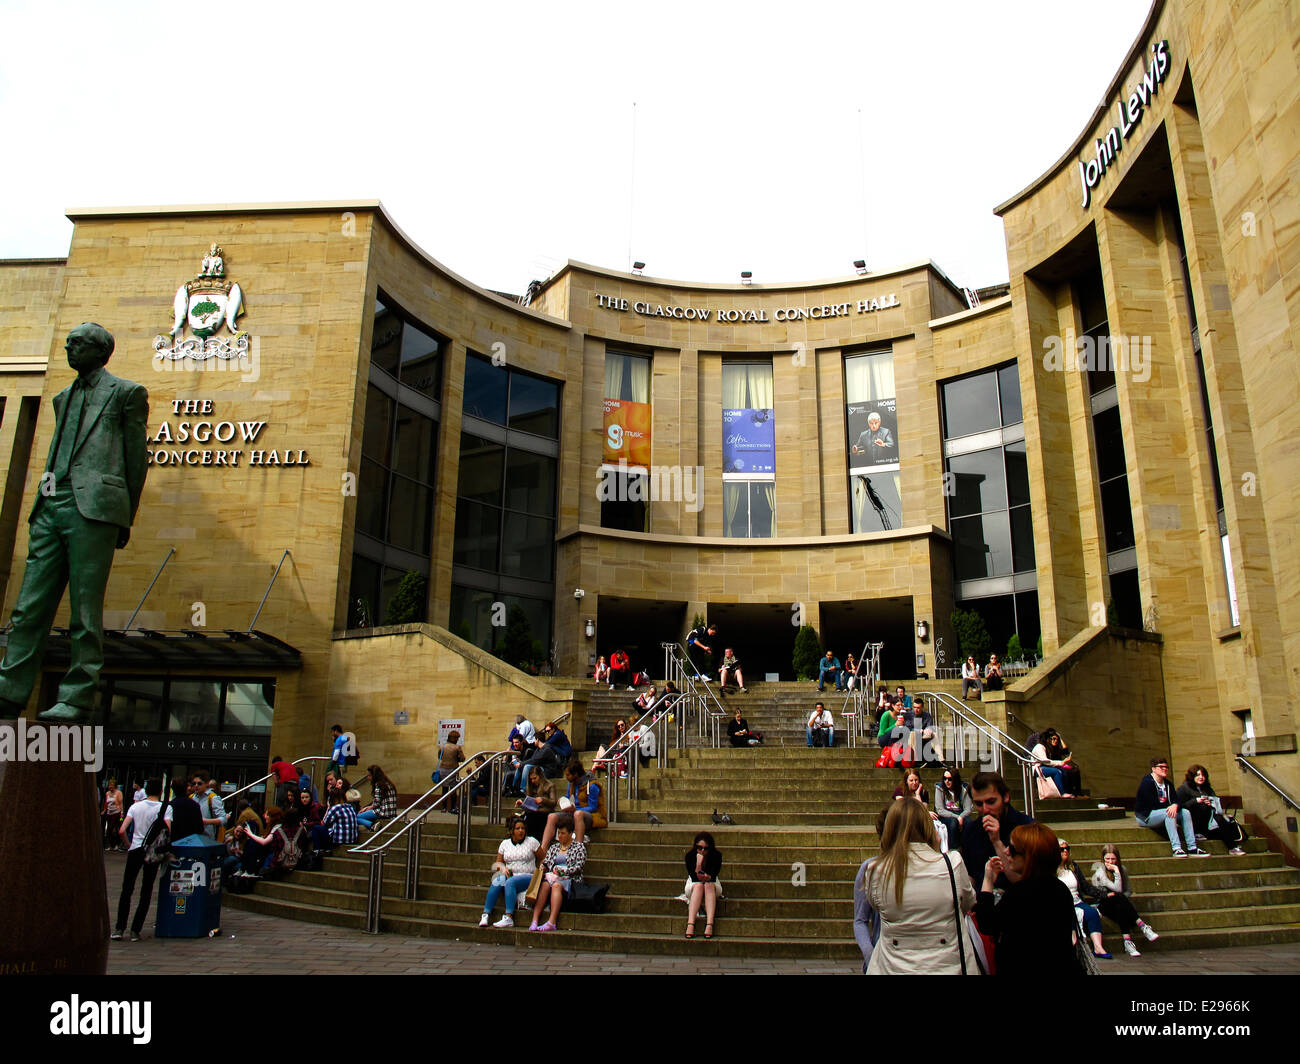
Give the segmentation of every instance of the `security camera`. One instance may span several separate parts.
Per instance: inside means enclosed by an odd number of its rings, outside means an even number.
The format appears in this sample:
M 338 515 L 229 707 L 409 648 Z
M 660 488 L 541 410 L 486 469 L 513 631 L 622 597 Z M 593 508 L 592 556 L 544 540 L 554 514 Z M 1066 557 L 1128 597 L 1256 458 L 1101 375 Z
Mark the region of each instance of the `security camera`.
M 574 590 L 574 598 L 579 600 L 585 597 L 586 593 L 584 589 L 579 588 Z

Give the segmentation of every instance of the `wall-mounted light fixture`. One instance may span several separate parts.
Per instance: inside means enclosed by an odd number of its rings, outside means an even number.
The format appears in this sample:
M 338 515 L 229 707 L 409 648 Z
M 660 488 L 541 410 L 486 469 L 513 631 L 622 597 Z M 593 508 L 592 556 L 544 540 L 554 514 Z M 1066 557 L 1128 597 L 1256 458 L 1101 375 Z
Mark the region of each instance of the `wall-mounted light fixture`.
M 641 275 L 647 263 L 638 260 L 633 262 L 632 269 L 632 273 L 635 275 Z
M 919 641 L 925 642 L 929 633 L 928 623 L 924 620 L 918 620 L 916 624 L 916 634 Z
M 740 276 L 742 284 L 748 285 L 752 284 L 753 275 L 752 271 L 742 271 Z
M 864 275 L 868 272 L 865 260 L 863 259 L 858 259 L 853 262 L 854 267 L 858 275 Z
M 593 619 L 588 618 L 585 623 L 585 634 L 588 639 L 593 638 L 595 633 L 595 627 Z

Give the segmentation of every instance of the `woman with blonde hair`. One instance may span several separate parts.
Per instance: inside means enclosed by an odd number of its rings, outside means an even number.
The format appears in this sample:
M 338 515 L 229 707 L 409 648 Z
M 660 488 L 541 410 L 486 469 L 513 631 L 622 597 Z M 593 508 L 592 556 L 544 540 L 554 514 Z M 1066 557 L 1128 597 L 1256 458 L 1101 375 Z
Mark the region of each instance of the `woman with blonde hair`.
M 870 905 L 881 917 L 881 929 L 866 972 L 870 975 L 905 974 L 977 974 L 975 955 L 963 926 L 965 914 L 975 905 L 975 893 L 962 862 L 939 852 L 939 843 L 930 813 L 919 801 L 895 801 L 885 818 L 880 857 L 866 870 L 866 895 Z

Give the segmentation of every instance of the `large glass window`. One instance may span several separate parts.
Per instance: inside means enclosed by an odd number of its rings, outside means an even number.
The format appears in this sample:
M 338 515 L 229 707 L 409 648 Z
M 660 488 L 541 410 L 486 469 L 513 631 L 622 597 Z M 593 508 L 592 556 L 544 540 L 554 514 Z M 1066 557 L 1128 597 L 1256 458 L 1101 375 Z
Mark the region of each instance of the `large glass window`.
M 375 306 L 370 369 L 363 428 L 362 453 L 357 484 L 356 535 L 346 623 L 348 627 L 372 627 L 398 620 L 424 619 L 423 605 L 412 619 L 408 611 L 390 620 L 387 610 L 404 575 L 413 571 L 427 583 L 432 537 L 436 449 L 445 341 L 398 308 L 382 292 Z
M 722 408 L 724 536 L 740 538 L 769 538 L 775 535 L 775 434 L 772 366 L 770 362 L 727 362 L 722 365 Z
M 899 429 L 893 351 L 885 350 L 845 356 L 844 362 L 847 441 L 851 514 L 854 532 L 878 531 L 899 528 L 903 523 L 899 453 Z
M 381 293 L 375 304 L 372 340 L 371 366 L 396 379 L 402 384 L 434 399 L 440 398 L 442 365 L 446 341 L 418 323 Z
M 170 678 L 103 675 L 99 682 L 101 705 L 107 707 L 105 724 L 115 732 L 155 732 L 270 734 L 273 720 L 276 682 L 272 677 L 232 679 L 209 677 L 178 677 Z
M 1109 323 L 1101 274 L 1095 269 L 1076 279 L 1073 292 L 1085 338 L 1094 357 L 1088 373 L 1088 387 L 1103 533 L 1110 587 L 1109 623 L 1142 628 L 1142 612 L 1135 546 L 1135 530 L 1129 487 L 1121 416 L 1116 397 L 1116 381 L 1111 362 Z
M 560 394 L 560 383 L 493 365 L 486 359 L 471 353 L 466 363 L 465 418 L 461 442 L 454 542 L 450 628 L 486 650 L 497 652 L 507 626 L 509 605 L 515 601 L 525 608 L 530 644 L 535 641 L 549 649 L 554 572 Z M 523 655 L 517 637 L 512 645 L 512 654 Z
M 944 428 L 945 484 L 958 600 L 972 600 L 992 631 L 1006 631 L 993 639 L 996 649 L 1014 632 L 1037 639 L 1035 556 L 1023 416 L 1017 364 L 1013 363 L 940 384 Z

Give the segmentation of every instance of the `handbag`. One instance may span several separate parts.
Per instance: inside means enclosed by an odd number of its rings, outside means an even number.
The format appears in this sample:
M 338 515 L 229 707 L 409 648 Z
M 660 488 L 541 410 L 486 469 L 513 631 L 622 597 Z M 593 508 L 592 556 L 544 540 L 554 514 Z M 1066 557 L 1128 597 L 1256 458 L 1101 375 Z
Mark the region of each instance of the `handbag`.
M 1098 975 L 1098 969 L 1090 947 L 1085 944 L 1086 936 L 1081 929 L 1075 937 L 1074 947 L 1076 960 L 1079 966 L 1081 975 Z
M 538 897 L 544 874 L 543 866 L 539 864 L 534 871 L 527 890 L 525 894 L 525 900 L 531 904 L 535 904 Z
M 957 943 L 962 976 L 968 975 L 965 953 L 963 931 L 963 919 L 960 909 L 955 884 L 955 877 L 951 861 L 947 853 L 941 855 L 948 872 L 953 906 L 954 921 L 957 929 Z
M 589 883 L 582 879 L 578 879 L 571 882 L 565 905 L 569 911 L 601 914 L 606 911 L 609 885 Z
M 1035 776 L 1037 783 L 1038 799 L 1042 800 L 1062 797 L 1059 789 L 1053 780 L 1040 774 Z

